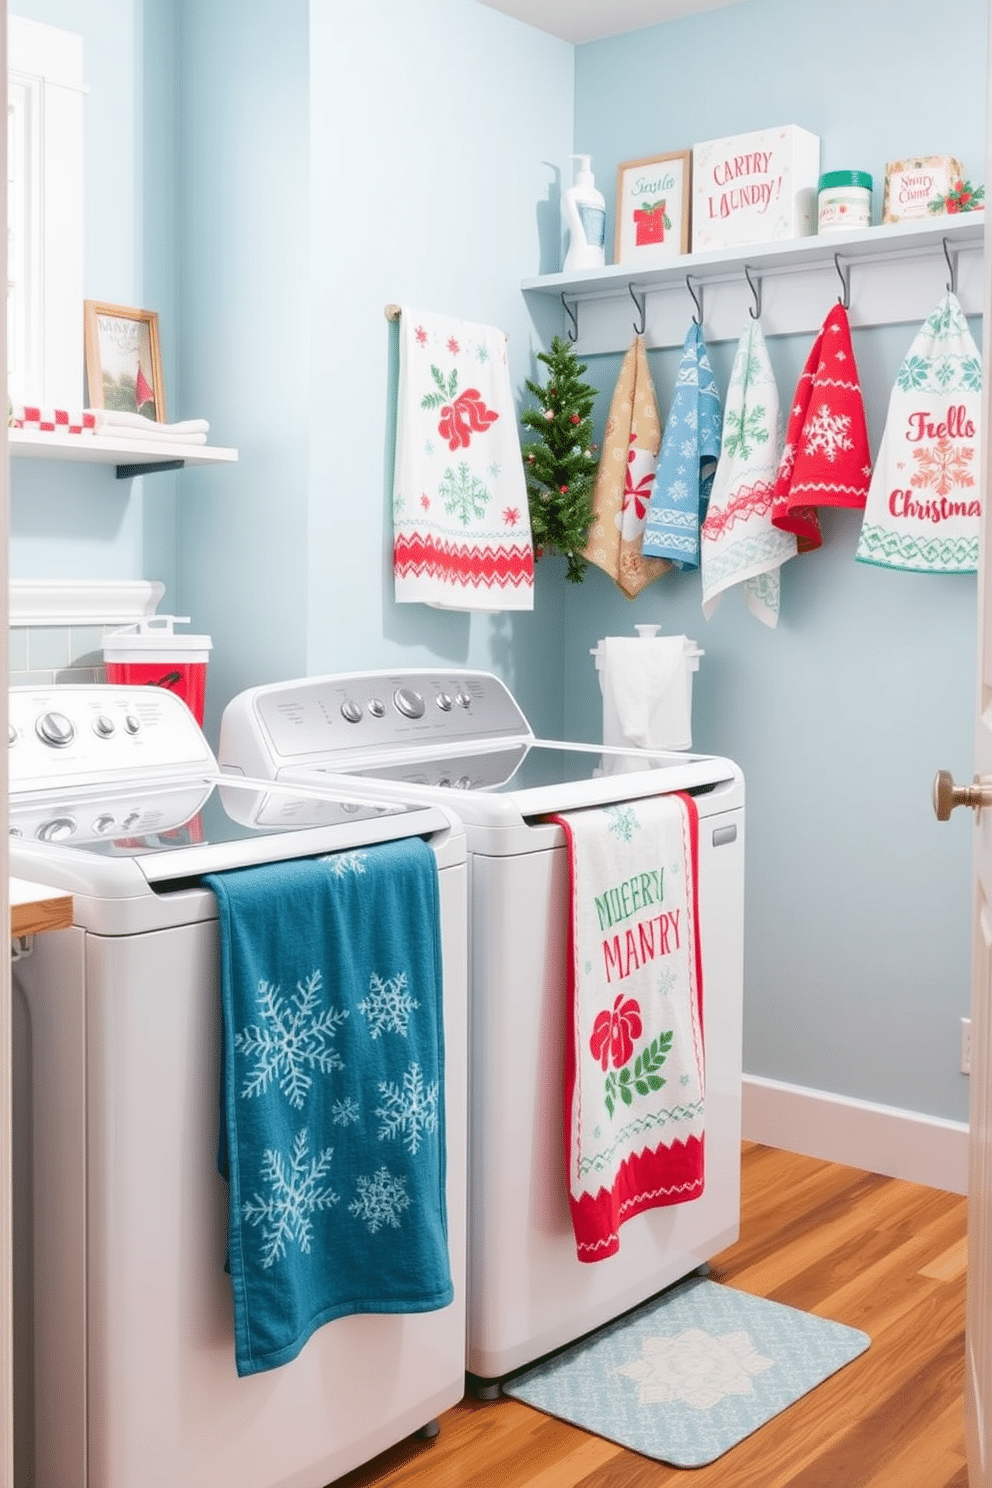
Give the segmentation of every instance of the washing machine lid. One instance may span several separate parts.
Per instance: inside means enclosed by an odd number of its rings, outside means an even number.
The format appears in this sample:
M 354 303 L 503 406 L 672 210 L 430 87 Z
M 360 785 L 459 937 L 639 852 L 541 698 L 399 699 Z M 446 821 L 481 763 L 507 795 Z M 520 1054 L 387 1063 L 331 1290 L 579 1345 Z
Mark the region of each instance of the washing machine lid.
M 417 835 L 428 836 L 450 827 L 448 815 L 430 804 L 368 799 L 355 795 L 312 793 L 296 786 L 265 782 L 222 780 L 144 783 L 140 791 L 105 792 L 86 788 L 12 798 L 9 811 L 11 871 L 44 881 L 82 891 L 88 879 L 106 887 L 119 881 L 122 892 L 133 893 L 136 872 L 148 886 L 206 874 L 290 858 L 353 850 L 378 842 Z M 108 874 L 108 866 L 117 864 L 121 872 Z

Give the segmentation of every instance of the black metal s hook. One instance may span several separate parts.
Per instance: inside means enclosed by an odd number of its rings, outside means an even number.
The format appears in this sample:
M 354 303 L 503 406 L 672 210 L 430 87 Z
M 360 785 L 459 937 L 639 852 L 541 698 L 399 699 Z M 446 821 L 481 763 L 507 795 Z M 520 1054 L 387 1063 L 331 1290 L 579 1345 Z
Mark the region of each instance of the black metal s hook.
M 950 274 L 950 279 L 946 287 L 949 293 L 956 294 L 957 290 L 957 258 L 952 260 L 948 245 L 948 241 L 945 236 L 942 241 L 943 250 Z
M 762 282 L 759 276 L 756 282 L 752 277 L 749 266 L 745 263 L 744 268 L 744 273 L 753 296 L 755 304 L 753 309 L 748 312 L 754 320 L 760 319 L 761 309 L 761 290 Z
M 628 291 L 639 313 L 640 324 L 636 321 L 632 324 L 636 336 L 644 336 L 646 325 L 646 296 L 640 300 L 638 300 L 633 284 L 628 281 Z
M 695 305 L 697 314 L 692 318 L 694 322 L 698 327 L 702 326 L 703 317 L 702 296 L 702 287 L 697 291 L 694 287 L 689 274 L 686 274 L 686 287 Z
M 845 310 L 850 309 L 850 269 L 849 265 L 846 276 L 841 266 L 839 254 L 835 253 L 834 257 L 835 267 L 840 278 L 843 288 L 843 292 L 838 301 Z
M 564 290 L 560 295 L 561 303 L 569 320 L 571 323 L 572 329 L 568 331 L 568 339 L 573 343 L 578 340 L 578 326 L 577 305 L 571 305 L 566 301 Z

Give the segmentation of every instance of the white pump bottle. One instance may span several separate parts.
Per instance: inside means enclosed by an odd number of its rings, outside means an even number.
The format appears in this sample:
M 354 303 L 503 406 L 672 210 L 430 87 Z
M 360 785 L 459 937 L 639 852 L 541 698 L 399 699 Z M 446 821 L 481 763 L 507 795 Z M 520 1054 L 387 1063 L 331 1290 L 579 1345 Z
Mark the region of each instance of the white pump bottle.
M 605 202 L 603 194 L 595 187 L 590 155 L 572 155 L 572 159 L 579 161 L 575 182 L 564 194 L 562 200 L 562 219 L 569 236 L 568 248 L 562 270 L 567 273 L 577 270 L 600 267 L 605 264 Z

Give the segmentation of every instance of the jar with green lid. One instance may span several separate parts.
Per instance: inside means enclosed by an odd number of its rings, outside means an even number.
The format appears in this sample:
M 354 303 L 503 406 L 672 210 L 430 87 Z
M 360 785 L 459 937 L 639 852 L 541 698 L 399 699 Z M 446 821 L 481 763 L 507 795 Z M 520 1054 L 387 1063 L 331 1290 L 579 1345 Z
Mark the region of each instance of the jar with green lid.
M 819 178 L 818 193 L 818 232 L 869 227 L 871 223 L 871 202 L 873 182 L 870 174 L 862 171 L 846 170 L 825 173 Z

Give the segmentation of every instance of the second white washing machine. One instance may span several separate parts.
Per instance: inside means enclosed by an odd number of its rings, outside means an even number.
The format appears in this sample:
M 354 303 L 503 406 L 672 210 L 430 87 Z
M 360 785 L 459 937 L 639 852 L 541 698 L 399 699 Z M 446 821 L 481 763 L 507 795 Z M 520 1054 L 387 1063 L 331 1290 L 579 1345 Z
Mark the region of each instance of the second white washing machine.
M 491 1383 L 611 1320 L 708 1261 L 739 1234 L 744 851 L 744 783 L 740 768 L 724 757 L 626 752 L 536 738 L 509 689 L 490 672 L 434 669 L 338 674 L 255 687 L 232 699 L 223 716 L 218 755 L 222 770 L 339 790 L 344 775 L 381 794 L 448 805 L 465 823 L 469 866 L 469 1222 L 467 1370 L 487 1394 Z M 705 1189 L 691 1202 L 640 1213 L 623 1227 L 620 1252 L 591 1266 L 578 1261 L 568 1201 L 563 1135 L 564 1056 L 569 943 L 569 869 L 565 833 L 548 815 L 671 793 L 690 793 L 698 810 L 698 898 L 705 1024 Z

